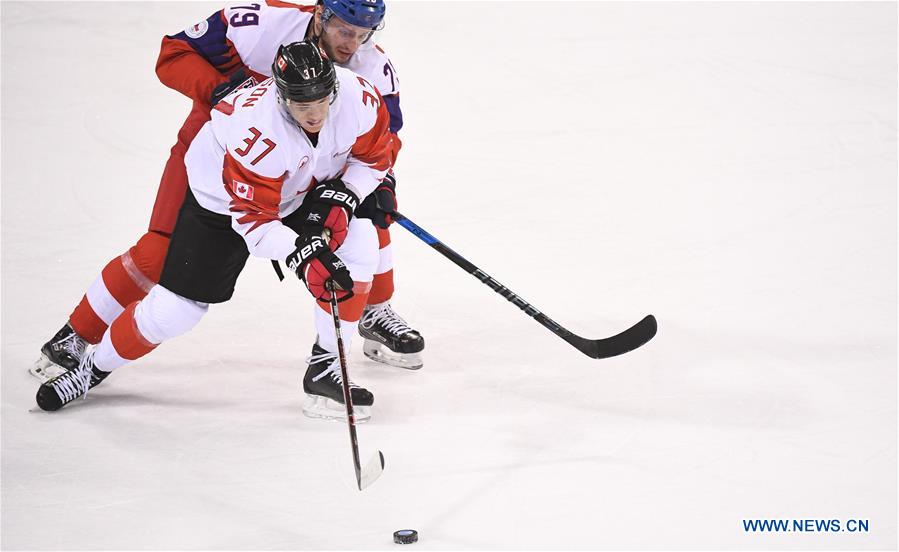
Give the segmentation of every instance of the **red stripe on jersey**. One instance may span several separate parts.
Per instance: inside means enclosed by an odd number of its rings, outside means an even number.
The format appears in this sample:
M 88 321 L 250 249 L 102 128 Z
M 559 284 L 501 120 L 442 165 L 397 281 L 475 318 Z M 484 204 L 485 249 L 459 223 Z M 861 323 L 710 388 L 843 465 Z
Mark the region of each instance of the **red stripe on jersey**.
M 228 103 L 224 100 L 219 101 L 213 108 L 214 109 L 225 114 L 229 116 L 233 114 L 234 110 L 234 104 L 240 96 L 239 94 L 232 102 L 233 103 Z
M 248 233 L 266 223 L 279 219 L 279 207 L 281 200 L 281 191 L 287 172 L 276 178 L 265 177 L 257 174 L 243 166 L 227 152 L 224 159 L 223 176 L 223 186 L 231 198 L 230 211 L 234 213 L 243 213 L 236 221 L 241 224 L 253 223 Z
M 389 132 L 390 117 L 379 92 L 375 89 L 377 96 L 377 119 L 370 130 L 357 138 L 351 150 L 352 156 L 378 170 L 386 170 L 392 166 L 395 160 L 395 151 L 399 150 L 399 146 L 394 144 L 395 135 Z

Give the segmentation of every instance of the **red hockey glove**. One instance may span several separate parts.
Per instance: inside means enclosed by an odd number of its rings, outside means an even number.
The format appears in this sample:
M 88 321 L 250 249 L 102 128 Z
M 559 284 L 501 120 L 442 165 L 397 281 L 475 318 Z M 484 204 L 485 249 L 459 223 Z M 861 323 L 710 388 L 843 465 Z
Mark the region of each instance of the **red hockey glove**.
M 357 196 L 345 186 L 339 178 L 322 182 L 307 193 L 302 206 L 304 210 L 302 234 L 321 236 L 326 229 L 330 232 L 329 245 L 332 251 L 336 251 L 346 238 L 349 222 L 359 203 Z
M 385 230 L 388 226 L 394 222 L 392 215 L 397 210 L 396 189 L 396 179 L 391 169 L 384 179 L 372 193 L 365 198 L 355 213 L 358 218 L 364 218 L 371 219 L 374 225 Z
M 353 296 L 353 280 L 344 262 L 331 251 L 324 239 L 317 235 L 308 236 L 302 235 L 295 240 L 297 249 L 288 256 L 285 262 L 290 269 L 305 283 L 307 288 L 316 299 L 324 301 L 330 301 L 332 293 L 327 283 L 332 280 L 337 287 L 336 294 L 338 302 L 346 300 Z

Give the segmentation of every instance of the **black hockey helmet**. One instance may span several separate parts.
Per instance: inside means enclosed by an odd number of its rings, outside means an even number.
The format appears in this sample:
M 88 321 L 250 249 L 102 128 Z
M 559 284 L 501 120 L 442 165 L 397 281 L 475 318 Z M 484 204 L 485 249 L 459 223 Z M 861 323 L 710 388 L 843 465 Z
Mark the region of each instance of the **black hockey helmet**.
M 336 74 L 332 62 L 320 52 L 319 48 L 311 41 L 302 41 L 280 46 L 272 67 L 272 74 L 277 87 L 282 98 L 297 102 L 310 102 L 329 96 L 336 88 Z

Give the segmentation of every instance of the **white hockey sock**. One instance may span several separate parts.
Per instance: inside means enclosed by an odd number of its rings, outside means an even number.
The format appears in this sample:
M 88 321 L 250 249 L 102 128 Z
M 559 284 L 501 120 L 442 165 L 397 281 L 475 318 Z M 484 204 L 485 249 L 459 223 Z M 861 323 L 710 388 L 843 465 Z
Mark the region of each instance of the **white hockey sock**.
M 318 345 L 329 352 L 337 352 L 337 342 L 333 319 L 332 315 L 324 310 L 316 304 L 314 307 L 314 317 L 315 325 L 318 335 Z M 340 320 L 341 332 L 346 354 L 350 353 L 352 339 L 357 329 L 358 321 L 352 321 Z

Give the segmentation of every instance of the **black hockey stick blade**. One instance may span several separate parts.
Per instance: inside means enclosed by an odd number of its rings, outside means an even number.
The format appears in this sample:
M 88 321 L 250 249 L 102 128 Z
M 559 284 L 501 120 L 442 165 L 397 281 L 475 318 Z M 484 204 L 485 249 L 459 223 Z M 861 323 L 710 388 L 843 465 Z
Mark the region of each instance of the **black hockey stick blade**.
M 653 315 L 648 315 L 639 322 L 621 333 L 607 338 L 591 340 L 572 334 L 562 337 L 566 341 L 589 357 L 596 359 L 602 359 L 617 356 L 633 350 L 645 344 L 655 336 L 657 331 L 657 321 Z
M 657 331 L 657 323 L 654 315 L 648 315 L 634 326 L 619 334 L 603 339 L 589 340 L 576 335 L 548 317 L 521 297 L 486 273 L 399 212 L 394 211 L 393 216 L 396 222 L 448 259 L 513 304 L 530 317 L 589 357 L 596 359 L 609 358 L 629 352 L 643 345 L 653 338 Z

